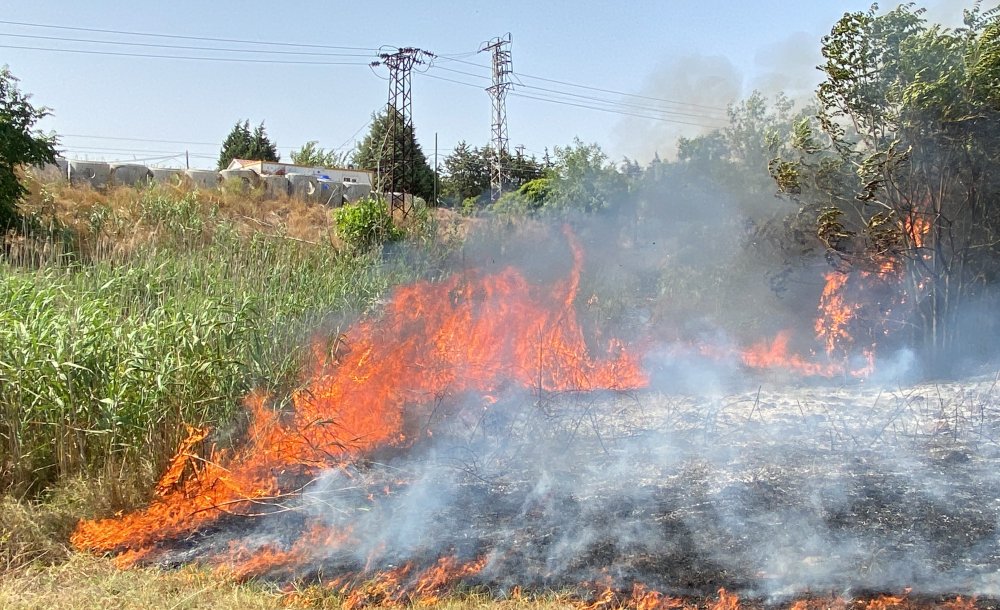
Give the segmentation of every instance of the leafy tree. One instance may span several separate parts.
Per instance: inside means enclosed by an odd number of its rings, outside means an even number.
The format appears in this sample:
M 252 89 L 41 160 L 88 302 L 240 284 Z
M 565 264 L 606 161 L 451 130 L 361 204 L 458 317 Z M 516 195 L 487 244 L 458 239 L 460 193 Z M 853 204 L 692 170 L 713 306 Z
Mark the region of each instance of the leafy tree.
M 19 91 L 17 85 L 18 79 L 12 75 L 8 67 L 4 66 L 0 71 L 0 231 L 5 231 L 13 226 L 17 218 L 17 203 L 26 192 L 15 171 L 19 165 L 39 165 L 56 162 L 56 137 L 43 134 L 34 127 L 37 122 L 50 114 L 46 107 L 36 108 L 29 103 L 30 96 Z
M 443 198 L 452 205 L 457 205 L 470 198 L 482 200 L 488 196 L 490 189 L 490 172 L 488 155 L 489 151 L 485 149 L 469 147 L 465 141 L 460 141 L 451 154 L 444 159 L 443 164 L 445 175 L 441 182 L 441 191 Z
M 503 214 L 513 214 L 517 215 L 534 213 L 540 210 L 551 193 L 553 178 L 541 177 L 524 183 L 515 191 L 503 194 L 493 207 L 494 211 Z
M 576 138 L 572 146 L 554 148 L 555 159 L 547 169 L 533 157 L 518 156 L 510 159 L 508 167 L 513 169 L 514 182 L 518 184 L 517 190 L 506 193 L 494 206 L 495 211 L 507 213 L 561 213 L 571 211 L 595 212 L 617 206 L 630 198 L 627 177 L 617 170 L 597 144 L 585 144 Z
M 299 149 L 291 153 L 291 160 L 294 164 L 307 166 L 330 167 L 343 167 L 348 164 L 348 160 L 351 154 L 350 151 L 339 152 L 335 150 L 328 150 L 318 147 L 318 141 L 313 140 L 306 143 Z
M 545 200 L 545 206 L 550 209 L 576 210 L 592 212 L 608 208 L 622 202 L 627 196 L 627 185 L 625 177 L 617 171 L 606 155 L 597 144 L 586 144 L 575 138 L 573 145 L 564 147 L 555 147 L 554 152 L 556 160 L 552 172 L 551 190 Z
M 249 127 L 249 119 L 242 122 L 238 121 L 225 139 L 221 149 L 218 164 L 218 169 L 226 169 L 233 159 L 243 159 L 273 162 L 280 161 L 277 145 L 269 139 L 263 122 L 251 131 Z
M 490 194 L 492 171 L 494 161 L 493 150 L 489 147 L 470 147 L 463 141 L 458 144 L 452 154 L 445 159 L 444 164 L 446 176 L 442 182 L 444 197 L 451 203 L 466 202 L 471 198 L 479 205 L 485 204 Z M 509 178 L 509 183 L 504 185 L 504 191 L 509 193 L 528 182 L 541 177 L 543 173 L 542 165 L 532 156 L 530 157 L 518 152 L 512 155 L 507 152 L 500 161 Z
M 409 176 L 397 176 L 397 188 L 429 201 L 433 197 L 435 176 L 417 139 L 412 126 L 403 128 L 402 119 L 396 110 L 372 114 L 371 128 L 353 156 L 354 164 L 360 168 L 376 172 L 379 181 L 392 163 L 392 146 L 389 141 L 394 120 L 400 128 L 395 130 L 396 135 L 395 144 L 397 150 L 408 151 L 414 172 Z M 385 190 L 389 190 L 390 185 L 381 185 Z
M 1000 278 L 1000 153 L 1000 140 L 996 127 L 1000 118 L 1000 23 L 997 10 L 981 12 L 978 4 L 966 13 L 966 27 L 951 31 L 926 23 L 922 12 L 907 4 L 881 15 L 872 10 L 846 14 L 823 40 L 824 77 L 817 94 L 822 107 L 815 120 L 798 122 L 790 141 L 770 167 L 781 192 L 800 204 L 799 217 L 813 218 L 813 240 L 839 269 L 876 273 L 885 268 L 903 269 L 907 299 L 902 327 L 912 329 L 912 336 L 938 364 L 944 364 L 951 350 L 975 338 L 962 332 L 960 313 L 968 302 L 980 299 Z

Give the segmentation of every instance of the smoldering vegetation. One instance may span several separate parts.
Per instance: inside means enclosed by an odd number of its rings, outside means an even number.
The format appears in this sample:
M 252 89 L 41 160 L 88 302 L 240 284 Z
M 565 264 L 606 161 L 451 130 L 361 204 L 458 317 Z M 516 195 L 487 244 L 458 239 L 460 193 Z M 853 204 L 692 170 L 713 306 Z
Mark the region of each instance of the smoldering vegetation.
M 849 595 L 864 591 L 894 591 L 917 584 L 921 593 L 997 594 L 1000 436 L 997 426 L 1000 387 L 993 378 L 959 384 L 923 385 L 892 391 L 859 387 L 756 390 L 708 397 L 658 393 L 582 395 L 510 392 L 488 408 L 476 397 L 459 398 L 410 413 L 425 434 L 409 448 L 383 451 L 327 471 L 292 503 L 261 505 L 258 517 L 229 518 L 172 545 L 157 561 L 165 565 L 211 559 L 236 545 L 251 553 L 290 549 L 308 525 L 318 523 L 337 535 L 337 542 L 317 543 L 295 562 L 271 564 L 261 575 L 277 580 L 353 578 L 358 582 L 409 563 L 427 568 L 446 555 L 466 563 L 485 558 L 484 568 L 466 582 L 507 590 L 518 587 L 580 590 L 595 583 L 627 589 L 636 581 L 670 594 L 708 595 L 720 587 L 774 599 L 814 590 Z
M 270 468 L 283 494 L 249 500 L 250 511 L 229 514 L 158 545 L 146 560 L 163 565 L 202 562 L 281 582 L 302 580 L 356 587 L 383 573 L 409 579 L 446 558 L 474 567 L 461 580 L 502 592 L 521 587 L 591 591 L 602 586 L 627 590 L 637 582 L 667 594 L 706 595 L 721 587 L 770 600 L 818 591 L 844 595 L 918 587 L 921 593 L 998 595 L 1000 493 L 997 377 L 978 377 L 996 353 L 992 246 L 987 236 L 930 215 L 914 194 L 928 183 L 920 168 L 882 164 L 868 201 L 859 198 L 860 134 L 819 133 L 815 109 L 797 110 L 787 99 L 754 96 L 729 111 L 730 128 L 679 142 L 677 163 L 652 162 L 628 181 L 584 145 L 573 162 L 589 162 L 582 190 L 550 177 L 552 199 L 509 209 L 537 211 L 489 224 L 436 269 L 449 278 L 490 274 L 513 265 L 526 280 L 528 295 L 564 281 L 574 262 L 564 230 L 582 242 L 586 267 L 563 319 L 576 315 L 591 353 L 600 358 L 616 338 L 643 358 L 650 385 L 630 393 L 553 391 L 501 381 L 483 392 L 441 390 L 406 403 L 406 439 L 360 455 L 337 455 L 316 478 L 282 477 L 282 463 Z M 746 351 L 777 336 L 787 336 L 787 352 L 766 366 L 755 366 Z M 456 288 L 435 308 L 492 296 Z M 386 334 L 408 345 L 433 345 L 441 336 Z M 854 377 L 855 360 L 870 355 L 875 372 Z M 949 275 L 956 259 L 976 268 L 970 276 Z M 893 153 L 874 141 L 868 166 Z M 898 174 L 908 179 L 906 193 L 885 187 Z M 802 364 L 843 364 L 804 374 Z M 888 212 L 879 218 L 866 204 L 877 199 Z M 574 192 L 597 195 L 582 203 L 563 195 Z M 959 197 L 962 179 L 954 178 L 948 197 Z M 394 375 L 417 376 L 428 372 L 413 366 Z

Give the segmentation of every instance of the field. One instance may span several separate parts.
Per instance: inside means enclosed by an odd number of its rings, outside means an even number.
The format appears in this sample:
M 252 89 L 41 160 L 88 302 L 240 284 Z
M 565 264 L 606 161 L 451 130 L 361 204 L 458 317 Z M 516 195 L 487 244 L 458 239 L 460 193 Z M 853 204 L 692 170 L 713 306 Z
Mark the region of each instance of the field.
M 339 237 L 330 210 L 293 200 L 269 202 L 239 191 L 214 193 L 158 188 L 97 193 L 34 183 L 22 236 L 8 240 L 0 293 L 0 442 L 0 607 L 335 607 L 347 610 L 408 604 L 441 607 L 637 609 L 770 607 L 949 608 L 993 607 L 997 550 L 998 384 L 991 374 L 947 383 L 880 385 L 850 378 L 803 379 L 801 368 L 751 370 L 755 359 L 713 346 L 661 345 L 640 361 L 605 331 L 631 329 L 632 306 L 583 272 L 583 245 L 568 227 L 549 234 L 528 226 L 497 225 L 547 245 L 521 259 L 543 258 L 531 282 L 514 267 L 468 268 L 462 238 L 472 223 L 441 211 L 419 211 L 402 223 L 405 243 L 362 248 Z M 891 596 L 919 584 L 913 598 Z
M 238 436 L 246 421 L 240 401 L 252 387 L 286 395 L 295 385 L 313 333 L 333 331 L 370 309 L 395 284 L 433 273 L 444 249 L 425 248 L 411 256 L 384 257 L 381 251 L 355 252 L 338 239 L 329 209 L 295 200 L 265 201 L 254 193 L 193 191 L 181 188 L 120 189 L 105 193 L 31 181 L 31 194 L 25 205 L 24 235 L 7 240 L 0 286 L 0 487 L 6 509 L 0 519 L 0 563 L 10 568 L 35 561 L 62 561 L 68 534 L 77 519 L 132 508 L 147 500 L 157 477 L 185 433 L 185 426 L 210 424 L 220 430 L 219 443 Z M 405 225 L 414 241 L 446 227 L 426 215 Z

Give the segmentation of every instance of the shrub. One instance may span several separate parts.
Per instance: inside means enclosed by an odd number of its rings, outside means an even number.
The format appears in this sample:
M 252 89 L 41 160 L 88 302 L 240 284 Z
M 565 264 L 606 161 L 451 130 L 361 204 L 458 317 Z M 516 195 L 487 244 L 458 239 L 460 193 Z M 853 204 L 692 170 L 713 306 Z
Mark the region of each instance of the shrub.
M 394 223 L 385 201 L 374 197 L 370 197 L 361 200 L 356 203 L 346 205 L 336 210 L 334 217 L 338 235 L 350 248 L 359 251 L 366 251 L 388 242 L 397 240 L 402 237 L 402 232 Z

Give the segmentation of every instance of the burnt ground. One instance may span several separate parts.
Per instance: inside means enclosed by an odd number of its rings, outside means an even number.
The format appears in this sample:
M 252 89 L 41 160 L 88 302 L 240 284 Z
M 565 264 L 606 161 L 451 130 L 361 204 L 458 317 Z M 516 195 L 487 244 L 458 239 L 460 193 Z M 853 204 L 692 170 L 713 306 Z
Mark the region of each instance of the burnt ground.
M 668 594 L 706 596 L 723 587 L 749 597 L 777 599 L 809 592 L 849 595 L 864 592 L 897 592 L 908 586 L 925 595 L 952 594 L 996 596 L 1000 585 L 1000 386 L 993 377 L 953 383 L 877 389 L 861 383 L 796 386 L 756 380 L 749 389 L 710 396 L 649 392 L 630 394 L 513 394 L 488 407 L 476 396 L 455 397 L 432 410 L 413 406 L 414 428 L 433 432 L 409 447 L 391 449 L 322 475 L 294 504 L 282 503 L 267 517 L 231 516 L 162 549 L 157 564 L 209 561 L 236 542 L 249 549 L 289 549 L 307 525 L 318 521 L 347 536 L 343 542 L 311 546 L 308 561 L 276 566 L 262 575 L 277 581 L 330 579 L 394 569 L 409 562 L 424 567 L 449 554 L 466 561 L 486 557 L 485 568 L 468 582 L 503 592 L 517 586 L 535 589 L 571 589 L 604 582 L 627 591 L 635 581 Z

